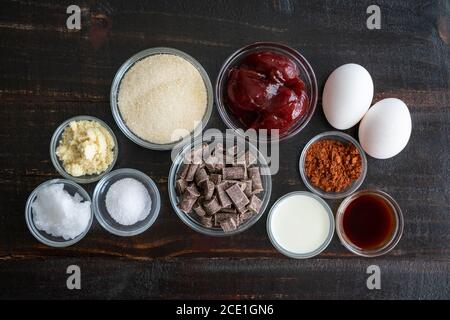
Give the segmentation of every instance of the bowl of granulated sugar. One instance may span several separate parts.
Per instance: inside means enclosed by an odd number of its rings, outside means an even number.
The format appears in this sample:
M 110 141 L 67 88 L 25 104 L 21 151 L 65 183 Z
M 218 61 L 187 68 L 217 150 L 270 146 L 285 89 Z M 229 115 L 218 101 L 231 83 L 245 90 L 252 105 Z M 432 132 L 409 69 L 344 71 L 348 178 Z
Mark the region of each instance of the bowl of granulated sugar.
M 157 47 L 145 50 L 138 53 L 130 58 L 120 67 L 115 76 L 112 84 L 110 96 L 112 112 L 115 120 L 121 130 L 130 140 L 143 147 L 156 150 L 169 150 L 182 141 L 188 141 L 190 137 L 194 137 L 200 134 L 208 122 L 211 115 L 213 103 L 213 94 L 211 82 L 206 72 L 199 62 L 184 52 L 170 48 Z

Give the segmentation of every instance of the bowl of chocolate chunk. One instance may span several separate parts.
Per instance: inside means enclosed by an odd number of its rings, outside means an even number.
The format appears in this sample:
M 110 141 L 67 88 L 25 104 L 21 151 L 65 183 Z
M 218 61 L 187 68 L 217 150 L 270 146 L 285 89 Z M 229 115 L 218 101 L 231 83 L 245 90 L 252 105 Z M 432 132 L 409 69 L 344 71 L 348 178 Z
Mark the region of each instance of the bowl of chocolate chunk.
M 193 141 L 190 145 L 186 145 L 175 156 L 169 175 L 168 187 L 170 200 L 173 208 L 182 221 L 194 230 L 210 236 L 225 236 L 240 233 L 254 225 L 264 213 L 270 199 L 272 184 L 268 165 L 265 158 L 252 143 L 243 137 L 228 134 L 224 137 L 201 137 Z

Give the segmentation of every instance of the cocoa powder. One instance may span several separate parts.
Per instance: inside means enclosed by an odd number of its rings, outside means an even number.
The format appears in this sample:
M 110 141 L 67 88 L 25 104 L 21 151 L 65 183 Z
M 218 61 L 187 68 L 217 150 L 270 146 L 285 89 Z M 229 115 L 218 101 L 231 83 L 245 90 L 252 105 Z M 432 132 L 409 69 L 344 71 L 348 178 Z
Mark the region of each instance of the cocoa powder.
M 307 150 L 305 162 L 305 171 L 308 178 L 313 185 L 327 192 L 339 192 L 346 189 L 361 175 L 362 169 L 362 161 L 361 156 L 358 150 L 353 144 L 345 143 L 335 140 L 321 140 L 312 144 Z

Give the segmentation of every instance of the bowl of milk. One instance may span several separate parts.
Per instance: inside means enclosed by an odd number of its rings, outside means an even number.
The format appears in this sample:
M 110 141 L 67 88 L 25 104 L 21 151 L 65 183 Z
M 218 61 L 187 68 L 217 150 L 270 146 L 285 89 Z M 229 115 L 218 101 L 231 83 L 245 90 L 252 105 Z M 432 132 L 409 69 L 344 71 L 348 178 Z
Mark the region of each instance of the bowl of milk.
M 281 253 L 291 258 L 302 259 L 310 258 L 319 254 L 328 246 L 332 239 L 335 227 L 334 218 L 332 211 L 326 202 L 318 196 L 310 192 L 301 191 L 297 191 L 285 195 L 276 201 L 269 212 L 267 220 L 267 231 L 271 242 L 276 249 Z

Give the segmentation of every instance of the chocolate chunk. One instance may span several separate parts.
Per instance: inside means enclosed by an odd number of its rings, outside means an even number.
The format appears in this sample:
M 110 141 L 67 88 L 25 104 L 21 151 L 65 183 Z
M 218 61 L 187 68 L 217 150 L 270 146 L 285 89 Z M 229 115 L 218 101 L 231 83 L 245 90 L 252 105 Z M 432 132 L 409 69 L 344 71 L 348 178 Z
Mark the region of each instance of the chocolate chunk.
M 218 201 L 216 197 L 213 197 L 212 199 L 203 203 L 203 206 L 205 210 L 208 215 L 212 215 L 219 211 L 222 208 Z
M 237 212 L 237 210 L 233 208 L 223 208 L 217 213 L 221 213 L 236 214 Z
M 220 174 L 211 174 L 209 178 L 209 180 L 215 184 L 215 185 L 219 184 L 222 180 L 222 175 Z
M 199 185 L 204 181 L 208 180 L 208 175 L 205 169 L 203 168 L 201 168 L 197 170 L 195 174 L 195 181 L 197 185 Z
M 175 184 L 175 189 L 178 196 L 182 195 L 185 190 L 187 186 L 187 184 L 185 180 L 181 178 L 177 180 Z
M 230 218 L 236 221 L 237 222 L 239 222 L 239 215 L 235 213 L 219 213 L 219 212 L 214 215 L 214 222 L 215 226 L 219 226 L 221 222 L 226 220 Z
M 199 166 L 198 164 L 190 164 L 186 175 L 185 178 L 186 181 L 191 182 L 194 180 L 195 174 Z
M 184 197 L 183 197 L 181 201 L 178 205 L 178 206 L 184 213 L 189 214 L 191 211 L 193 206 L 197 200 L 196 198 Z
M 237 183 L 240 189 L 245 193 L 244 191 L 245 191 L 247 184 L 245 181 L 238 181 Z
M 218 158 L 214 156 L 209 156 L 209 157 L 205 159 L 205 163 L 206 169 L 207 169 L 209 173 L 214 173 L 216 170 L 216 163 L 218 162 Z
M 204 227 L 211 228 L 213 227 L 213 217 L 211 216 L 204 216 L 199 218 L 200 222 Z
M 230 198 L 233 203 L 236 207 L 237 208 L 241 208 L 243 207 L 249 203 L 249 199 L 247 197 L 241 189 L 237 183 L 225 190 L 227 194 Z
M 181 179 L 185 179 L 189 169 L 189 164 L 187 163 L 182 163 L 178 172 L 178 177 Z
M 197 199 L 200 195 L 200 194 L 195 184 L 193 183 L 189 185 L 185 188 L 185 189 L 183 193 L 183 198 L 193 198 Z
M 202 205 L 197 202 L 193 207 L 194 212 L 199 216 L 202 217 L 206 215 L 206 211 L 203 209 Z
M 214 192 L 215 186 L 215 184 L 208 179 L 206 180 L 201 182 L 202 194 L 203 195 L 205 200 L 210 200 L 212 197 Z
M 260 171 L 258 167 L 252 167 L 247 169 L 249 178 L 252 180 L 252 193 L 255 193 L 253 194 L 259 193 L 264 190 L 262 184 L 260 173 Z
M 216 185 L 217 196 L 220 202 L 222 207 L 227 207 L 231 205 L 232 204 L 231 200 L 225 191 L 226 188 L 228 188 L 228 184 L 226 181 L 222 181 L 222 182 Z
M 262 202 L 256 195 L 252 195 L 250 199 L 250 201 L 247 207 L 249 210 L 255 213 L 258 213 L 261 207 L 262 203 Z
M 247 197 L 251 197 L 252 193 L 252 180 L 247 180 L 245 181 L 246 185 L 244 190 L 244 194 L 245 193 Z
M 230 179 L 241 180 L 246 178 L 246 171 L 245 166 L 237 165 L 236 166 L 228 167 L 224 167 L 222 170 L 223 178 L 226 179 Z
M 250 210 L 248 210 L 244 211 L 244 212 L 240 214 L 240 222 L 242 223 L 246 221 L 254 215 L 255 213 Z
M 223 231 L 226 232 L 230 232 L 236 229 L 237 229 L 238 225 L 239 225 L 239 221 L 234 219 L 230 217 L 220 222 L 220 225 Z
M 208 153 L 209 148 L 208 144 L 204 143 L 202 145 L 198 146 L 195 147 L 191 152 L 191 157 L 192 163 L 197 164 L 201 164 L 203 161 L 203 155 Z

